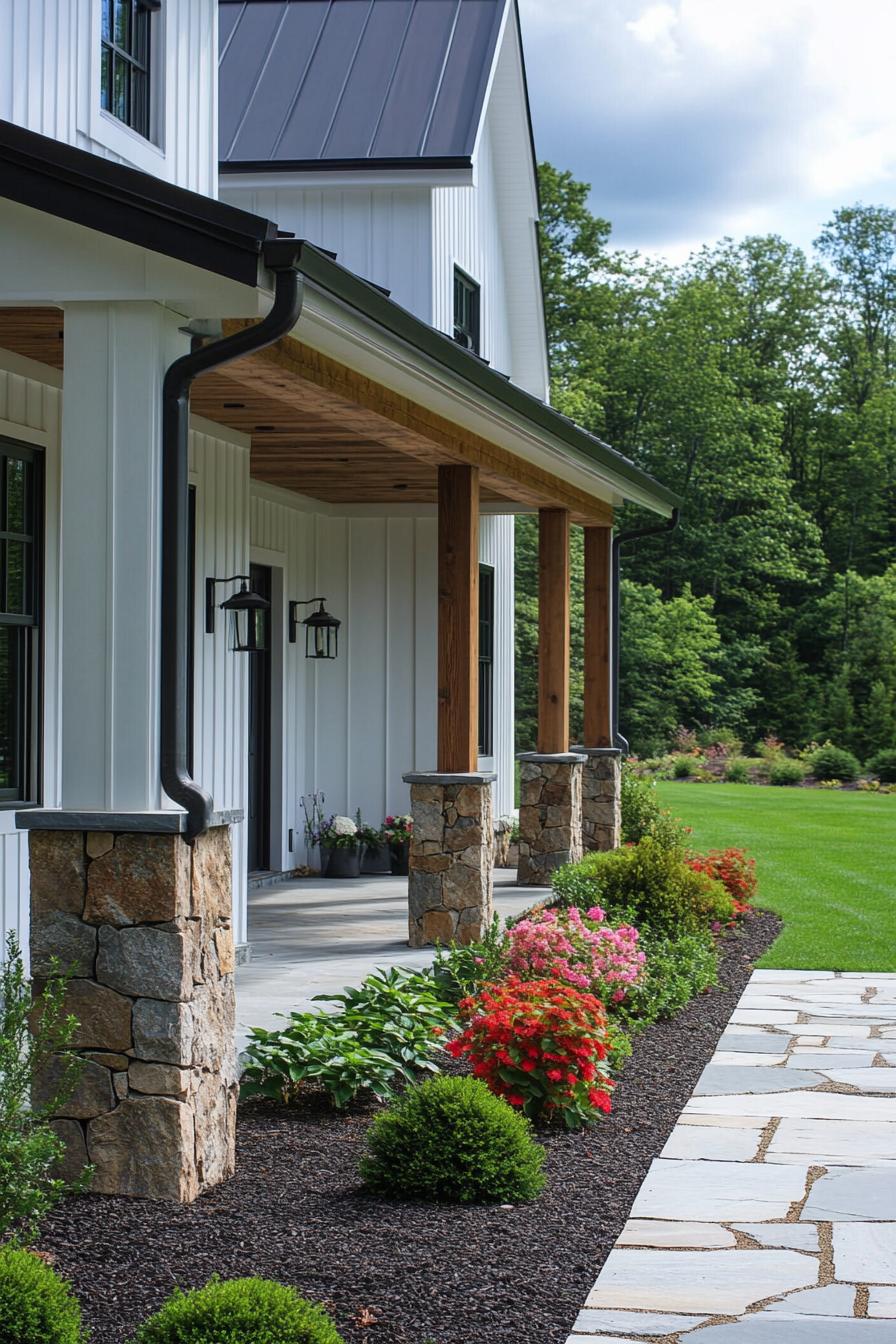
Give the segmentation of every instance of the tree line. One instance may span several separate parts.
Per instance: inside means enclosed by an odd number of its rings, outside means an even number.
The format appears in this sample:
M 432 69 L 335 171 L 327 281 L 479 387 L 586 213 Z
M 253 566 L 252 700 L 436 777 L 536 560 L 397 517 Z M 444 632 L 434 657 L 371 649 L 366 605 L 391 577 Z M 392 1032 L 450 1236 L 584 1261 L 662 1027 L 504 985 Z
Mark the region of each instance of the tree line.
M 540 167 L 542 266 L 554 405 L 680 494 L 684 502 L 679 530 L 623 552 L 621 729 L 642 756 L 665 750 L 678 725 L 723 727 L 750 741 L 772 733 L 790 746 L 829 738 L 865 758 L 896 741 L 896 209 L 858 205 L 838 209 L 818 237 L 812 256 L 777 236 L 725 239 L 676 266 L 611 247 L 611 226 L 588 209 L 589 186 L 545 163 Z M 520 746 L 531 746 L 535 736 L 537 659 L 537 519 L 517 521 L 517 721 Z M 573 545 L 573 737 L 580 731 L 582 668 L 581 533 Z M 624 528 L 649 520 L 637 507 L 625 507 Z

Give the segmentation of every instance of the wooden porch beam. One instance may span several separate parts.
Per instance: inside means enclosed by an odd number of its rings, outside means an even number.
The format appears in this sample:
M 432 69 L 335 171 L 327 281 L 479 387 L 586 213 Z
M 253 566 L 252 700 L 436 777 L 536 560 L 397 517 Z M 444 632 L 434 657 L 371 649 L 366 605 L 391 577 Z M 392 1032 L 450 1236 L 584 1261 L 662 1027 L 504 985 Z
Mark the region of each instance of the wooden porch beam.
M 538 751 L 542 753 L 566 753 L 569 749 L 570 598 L 570 514 L 566 509 L 541 509 L 539 515 L 539 644 Z
M 612 747 L 611 616 L 611 554 L 612 532 L 611 527 L 596 526 L 584 528 L 584 730 L 583 745 L 590 747 Z
M 479 471 L 473 466 L 440 466 L 438 470 L 438 711 L 437 768 L 440 773 L 465 773 L 477 770 L 478 758 L 479 482 Z

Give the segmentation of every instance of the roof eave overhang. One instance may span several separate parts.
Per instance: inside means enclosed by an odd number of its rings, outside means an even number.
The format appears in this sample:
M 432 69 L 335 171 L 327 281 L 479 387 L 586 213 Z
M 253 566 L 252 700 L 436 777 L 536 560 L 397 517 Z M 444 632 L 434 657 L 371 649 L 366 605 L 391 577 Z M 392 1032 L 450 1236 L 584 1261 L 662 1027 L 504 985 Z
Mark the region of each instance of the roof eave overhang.
M 437 187 L 473 185 L 475 168 L 472 158 L 424 159 L 410 160 L 382 160 L 370 159 L 322 161 L 220 163 L 219 168 L 221 183 L 225 189 L 235 187 L 251 189 L 307 189 L 320 188 L 348 190 L 373 186 Z
M 0 120 L 0 196 L 90 229 L 253 287 L 258 286 L 266 245 L 276 237 L 276 227 L 267 220 L 90 153 Z
M 524 455 L 529 451 L 554 473 L 594 492 L 595 497 L 618 504 L 629 500 L 667 518 L 681 503 L 680 498 L 603 442 L 516 385 L 434 328 L 428 326 L 310 244 L 301 244 L 297 264 L 309 284 L 303 317 L 296 333 L 301 339 L 315 318 L 322 331 L 328 324 L 332 333 L 357 346 L 360 360 L 374 351 L 386 366 L 391 366 L 398 381 L 412 373 L 421 388 L 428 385 L 435 398 L 448 396 L 454 414 L 486 437 L 495 436 Z M 353 314 L 348 322 L 338 314 Z

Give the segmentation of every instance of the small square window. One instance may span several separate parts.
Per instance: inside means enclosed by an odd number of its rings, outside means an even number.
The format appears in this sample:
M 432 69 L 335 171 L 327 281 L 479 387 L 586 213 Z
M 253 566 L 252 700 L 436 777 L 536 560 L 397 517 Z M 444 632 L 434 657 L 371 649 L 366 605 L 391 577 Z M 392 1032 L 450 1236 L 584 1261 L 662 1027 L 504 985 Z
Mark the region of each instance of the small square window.
M 102 108 L 142 137 L 149 139 L 151 127 L 151 22 L 153 14 L 160 8 L 161 0 L 102 0 L 101 47 L 101 82 L 100 95 Z
M 455 267 L 454 274 L 454 320 L 453 335 L 455 341 L 474 353 L 480 354 L 480 286 Z

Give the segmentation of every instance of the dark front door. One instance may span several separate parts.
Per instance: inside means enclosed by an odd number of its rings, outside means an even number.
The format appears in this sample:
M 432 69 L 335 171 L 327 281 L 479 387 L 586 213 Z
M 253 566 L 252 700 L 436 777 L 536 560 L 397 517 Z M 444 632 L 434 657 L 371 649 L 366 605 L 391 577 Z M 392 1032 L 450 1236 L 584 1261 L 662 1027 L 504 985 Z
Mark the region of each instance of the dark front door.
M 248 869 L 250 873 L 270 870 L 271 717 L 271 635 L 270 609 L 253 613 L 254 651 L 248 654 L 249 672 L 248 793 Z M 272 584 L 271 567 L 253 564 L 250 568 L 250 587 L 270 602 Z

